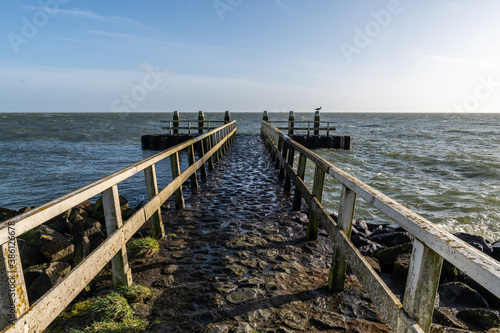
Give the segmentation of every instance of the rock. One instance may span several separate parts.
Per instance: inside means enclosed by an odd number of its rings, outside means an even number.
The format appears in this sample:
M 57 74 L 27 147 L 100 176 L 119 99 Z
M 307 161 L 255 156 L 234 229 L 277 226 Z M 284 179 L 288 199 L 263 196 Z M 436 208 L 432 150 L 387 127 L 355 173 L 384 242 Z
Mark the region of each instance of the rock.
M 486 239 L 480 236 L 467 234 L 468 233 L 455 233 L 454 235 L 465 242 L 485 253 L 491 256 L 493 253 L 493 249 L 492 245 L 489 240 Z
M 361 319 L 357 319 L 355 320 L 349 320 L 347 323 L 348 328 L 347 332 L 366 333 L 388 333 L 393 332 L 384 324 L 370 321 Z
M 246 322 L 242 322 L 244 323 L 239 323 L 239 325 L 231 330 L 231 333 L 250 333 L 255 332 L 255 331 L 252 326 L 248 323 Z
M 0 207 L 0 222 L 2 222 L 11 218 L 17 215 L 17 211 L 6 208 L 4 208 Z
M 369 231 L 373 232 L 375 230 L 379 228 L 381 229 L 384 228 L 389 225 L 387 222 L 381 221 L 365 221 L 365 222 L 367 226 Z
M 366 260 L 375 271 L 378 275 L 379 273 L 380 275 L 381 271 L 380 265 L 377 259 L 372 257 L 365 257 L 364 259 Z
M 334 312 L 328 311 L 322 311 L 320 312 L 313 312 L 311 316 L 312 317 L 310 321 L 312 325 L 321 330 L 344 330 L 347 328 L 345 320 L 343 316 Z
M 462 329 L 467 329 L 467 326 L 459 320 L 453 312 L 445 308 L 440 308 L 438 307 L 434 309 L 432 321 L 434 324 L 438 324 L 450 327 Z
M 278 318 L 287 326 L 295 330 L 303 330 L 307 329 L 309 322 L 307 313 L 303 312 L 294 311 L 288 310 L 283 310 L 278 313 Z
M 470 308 L 459 311 L 456 316 L 461 320 L 470 325 L 471 328 L 475 328 L 485 330 L 487 330 L 495 328 L 499 328 L 500 324 L 500 317 L 493 311 L 488 309 L 474 308 Z
M 236 304 L 244 302 L 249 300 L 253 300 L 257 298 L 259 294 L 260 293 L 258 289 L 250 288 L 242 288 L 226 296 L 226 300 L 230 302 L 231 303 Z
M 52 262 L 30 267 L 24 271 L 27 288 L 28 296 L 31 304 L 39 298 L 46 292 L 66 276 L 70 272 L 71 268 L 70 264 L 63 262 Z
M 225 269 L 228 273 L 229 275 L 236 276 L 241 276 L 247 273 L 247 268 L 243 266 L 235 264 L 231 264 L 226 266 Z
M 492 256 L 492 257 L 498 261 L 500 261 L 500 241 L 496 241 L 492 246 L 493 251 Z
M 356 233 L 351 236 L 351 241 L 356 247 L 360 247 L 368 245 L 371 243 L 372 243 L 368 237 L 361 233 Z
M 379 261 L 382 272 L 391 272 L 397 257 L 404 253 L 411 253 L 412 249 L 412 244 L 408 243 L 406 244 L 400 245 L 384 249 L 377 252 L 375 256 Z
M 367 224 L 364 220 L 356 219 L 353 222 L 353 230 L 356 229 L 357 233 L 362 234 L 366 236 L 369 236 L 370 234 L 371 233 Z
M 100 222 L 85 215 L 76 214 L 73 218 L 72 223 L 73 227 L 72 232 L 75 238 L 81 239 L 83 237 L 105 238 L 105 235 L 103 231 L 104 228 Z
M 71 263 L 73 259 L 74 250 L 74 246 L 65 236 L 58 232 L 42 224 L 37 230 L 35 234 L 35 241 L 43 255 L 51 262 L 66 262 Z
M 386 226 L 386 229 L 390 232 L 403 232 L 406 230 L 400 226 L 400 225 L 396 223 L 389 224 L 391 225 Z
M 402 245 L 408 243 L 412 243 L 414 238 L 412 235 L 407 232 L 402 232 L 394 239 L 389 243 L 389 246 L 393 246 Z
M 63 234 L 67 233 L 71 233 L 72 228 L 72 224 L 66 216 L 59 216 L 46 223 L 46 225 L 55 230 Z
M 104 239 L 102 238 L 89 237 L 90 248 L 90 252 L 94 251 L 94 250 L 104 242 Z
M 80 208 L 87 212 L 89 215 L 92 214 L 92 213 L 94 209 L 94 203 L 88 200 L 85 201 L 81 203 L 76 206 L 78 208 Z
M 457 305 L 469 307 L 489 307 L 488 302 L 476 291 L 465 284 L 461 282 L 450 282 L 439 286 L 438 291 L 440 297 L 439 306 L 442 307 L 456 307 Z
M 369 244 L 364 246 L 359 247 L 358 249 L 362 255 L 367 256 L 374 257 L 377 252 L 385 248 L 386 247 L 382 245 L 371 241 L 369 241 Z
M 374 235 L 372 235 L 371 239 L 372 241 L 386 245 L 388 245 L 397 237 L 402 233 L 398 232 L 388 232 L 386 233 L 381 233 Z
M 75 239 L 74 249 L 73 262 L 73 267 L 76 267 L 79 263 L 83 261 L 84 258 L 90 254 L 90 241 L 88 237 L 84 236 L 80 239 Z
M 394 263 L 391 277 L 394 284 L 398 287 L 403 288 L 406 284 L 409 269 L 411 258 L 411 253 L 404 253 L 399 255 L 398 256 Z
M 207 333 L 227 333 L 229 332 L 229 328 L 227 325 L 223 324 L 215 324 L 213 325 L 208 327 L 202 332 Z
M 37 248 L 21 238 L 17 238 L 18 245 L 23 269 L 25 269 L 31 266 L 42 264 L 47 262 L 47 260 Z

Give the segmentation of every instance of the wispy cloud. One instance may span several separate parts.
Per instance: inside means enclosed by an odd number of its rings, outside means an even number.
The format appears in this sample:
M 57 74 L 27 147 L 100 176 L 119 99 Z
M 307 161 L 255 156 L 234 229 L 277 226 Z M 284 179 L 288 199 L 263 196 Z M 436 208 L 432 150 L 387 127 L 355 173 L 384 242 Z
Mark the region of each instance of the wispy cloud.
M 96 30 L 88 30 L 85 32 L 92 34 L 99 35 L 107 37 L 116 38 L 123 38 L 132 37 L 132 35 L 119 33 L 115 33 L 102 31 Z

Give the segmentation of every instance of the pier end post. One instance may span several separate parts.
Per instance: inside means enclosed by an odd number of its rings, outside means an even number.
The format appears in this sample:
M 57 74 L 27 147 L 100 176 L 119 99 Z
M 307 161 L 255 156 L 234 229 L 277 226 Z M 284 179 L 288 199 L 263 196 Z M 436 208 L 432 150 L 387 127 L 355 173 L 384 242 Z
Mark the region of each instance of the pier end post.
M 314 135 L 319 135 L 320 119 L 320 111 L 318 110 L 315 111 L 314 120 Z
M 173 134 L 179 134 L 179 122 L 180 118 L 179 113 L 178 111 L 174 111 L 173 116 Z
M 205 124 L 205 117 L 203 111 L 199 111 L 198 120 L 198 125 L 199 129 L 198 130 L 198 134 L 202 134 L 204 133 L 204 129 L 203 128 Z
M 288 135 L 293 135 L 294 133 L 294 111 L 290 111 L 289 114 L 288 132 Z
M 227 124 L 231 122 L 230 111 L 225 111 L 224 120 L 224 124 Z
M 268 122 L 269 122 L 268 113 L 268 111 L 263 111 L 263 121 Z

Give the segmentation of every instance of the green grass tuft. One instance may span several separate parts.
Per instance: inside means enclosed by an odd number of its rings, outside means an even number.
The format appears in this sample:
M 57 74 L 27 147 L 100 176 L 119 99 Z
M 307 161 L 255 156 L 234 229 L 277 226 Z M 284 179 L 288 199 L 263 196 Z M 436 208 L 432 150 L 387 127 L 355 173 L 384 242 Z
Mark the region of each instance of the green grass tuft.
M 92 307 L 92 312 L 97 315 L 98 320 L 109 321 L 115 321 L 128 320 L 132 319 L 133 313 L 131 308 L 127 301 L 123 296 L 116 292 L 113 292 L 95 301 Z
M 149 236 L 134 240 L 128 244 L 128 251 L 132 257 L 145 257 L 143 258 L 151 257 L 158 253 L 160 248 L 160 242 L 157 240 Z
M 133 284 L 130 286 L 126 286 L 120 287 L 117 291 L 126 298 L 129 302 L 133 303 L 138 302 L 143 302 L 146 300 L 150 299 L 152 297 L 153 293 L 150 289 L 142 285 L 137 284 Z

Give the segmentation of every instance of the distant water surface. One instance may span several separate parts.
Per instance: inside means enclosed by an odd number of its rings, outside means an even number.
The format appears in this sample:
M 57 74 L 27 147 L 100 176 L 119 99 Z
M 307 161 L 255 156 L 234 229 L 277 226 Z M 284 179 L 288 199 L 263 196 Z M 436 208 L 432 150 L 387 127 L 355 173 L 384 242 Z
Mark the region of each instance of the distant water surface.
M 481 235 L 493 240 L 500 240 L 500 114 L 403 114 L 321 113 L 322 120 L 338 121 L 336 135 L 351 135 L 353 139 L 353 151 L 343 151 L 323 149 L 316 151 L 332 163 L 449 231 L 463 231 Z M 140 137 L 145 134 L 161 133 L 162 120 L 172 120 L 172 113 L 56 113 L 52 114 L 27 113 L 23 114 L 0 114 L 0 206 L 17 209 L 26 206 L 38 206 L 156 153 L 141 150 Z M 239 133 L 259 133 L 262 116 L 260 113 L 232 113 L 232 119 L 236 120 Z M 119 186 L 119 191 L 133 203 L 145 194 L 143 177 L 141 173 Z M 323 203 L 332 211 L 338 210 L 340 184 L 328 180 L 325 186 Z M 359 198 L 356 216 L 368 220 L 388 220 Z M 169 163 L 160 163 L 158 168 L 160 187 L 170 180 Z M 312 120 L 313 113 L 296 113 L 296 120 Z M 270 120 L 287 119 L 288 113 L 270 113 Z M 206 119 L 223 120 L 223 113 L 206 113 Z M 197 114 L 181 113 L 181 119 L 197 119 Z M 312 179 L 313 169 L 309 164 L 306 178 Z

